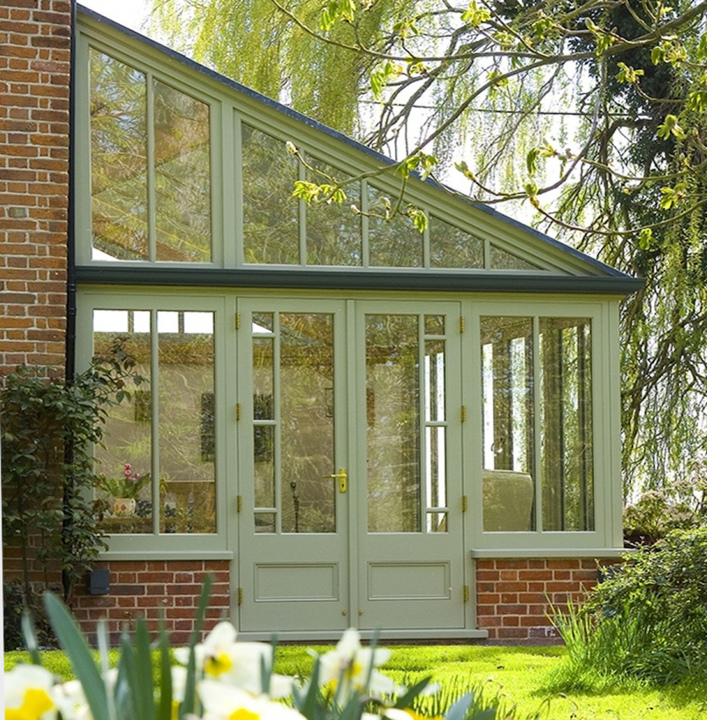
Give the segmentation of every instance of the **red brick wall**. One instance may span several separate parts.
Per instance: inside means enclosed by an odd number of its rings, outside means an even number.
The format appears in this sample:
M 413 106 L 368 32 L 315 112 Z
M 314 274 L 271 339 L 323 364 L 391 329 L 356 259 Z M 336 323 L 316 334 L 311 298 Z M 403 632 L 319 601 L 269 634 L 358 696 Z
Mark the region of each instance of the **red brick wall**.
M 487 630 L 489 641 L 498 643 L 519 644 L 523 643 L 532 644 L 561 642 L 547 616 L 551 605 L 560 608 L 566 605 L 568 598 L 579 602 L 587 591 L 596 584 L 598 572 L 597 561 L 592 559 L 481 559 L 476 561 L 476 592 L 478 627 Z
M 1 0 L 0 5 L 0 180 L 0 375 L 5 374 L 19 364 L 63 365 L 65 351 L 67 238 L 69 158 L 69 106 L 71 7 L 69 0 Z
M 122 627 L 134 628 L 134 622 L 139 617 L 145 618 L 150 631 L 158 630 L 160 614 L 165 618 L 165 624 L 174 644 L 184 644 L 189 640 L 205 575 L 210 574 L 213 580 L 204 631 L 209 631 L 223 616 L 228 620 L 230 612 L 229 561 L 115 561 L 97 564 L 96 568 L 108 568 L 110 572 L 110 593 L 106 595 L 89 595 L 84 588 L 78 588 L 72 606 L 75 616 L 93 644 L 97 621 L 102 618 L 107 620 L 112 642 L 117 643 Z

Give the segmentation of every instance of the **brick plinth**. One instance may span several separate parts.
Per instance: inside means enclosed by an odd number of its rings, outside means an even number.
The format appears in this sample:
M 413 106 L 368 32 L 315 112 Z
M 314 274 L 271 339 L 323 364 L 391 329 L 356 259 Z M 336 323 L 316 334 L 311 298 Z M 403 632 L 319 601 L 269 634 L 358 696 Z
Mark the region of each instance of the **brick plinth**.
M 7 374 L 19 364 L 63 366 L 65 355 L 67 251 L 69 176 L 69 113 L 71 6 L 70 0 L 4 0 L 0 4 L 0 174 L 0 375 Z
M 89 595 L 85 588 L 78 588 L 72 606 L 76 618 L 91 642 L 95 640 L 96 625 L 99 619 L 106 619 L 112 643 L 117 643 L 121 630 L 125 626 L 131 629 L 138 617 L 144 618 L 150 631 L 157 631 L 162 616 L 174 645 L 187 643 L 191 632 L 205 576 L 209 574 L 213 581 L 204 632 L 209 630 L 221 619 L 230 617 L 229 561 L 197 561 L 114 561 L 98 564 L 95 568 L 107 568 L 110 573 L 110 593 L 105 595 Z
M 552 606 L 562 609 L 568 600 L 581 601 L 588 590 L 596 584 L 598 576 L 598 562 L 593 559 L 481 559 L 476 561 L 476 592 L 478 627 L 487 630 L 490 643 L 509 644 L 549 644 L 561 642 L 548 617 Z

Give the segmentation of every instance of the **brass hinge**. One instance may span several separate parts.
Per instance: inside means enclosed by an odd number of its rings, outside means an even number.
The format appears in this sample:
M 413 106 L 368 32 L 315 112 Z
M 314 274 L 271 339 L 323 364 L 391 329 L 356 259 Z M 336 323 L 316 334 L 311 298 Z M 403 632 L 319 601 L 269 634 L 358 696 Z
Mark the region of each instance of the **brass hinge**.
M 237 511 L 239 514 L 242 510 L 243 504 L 242 500 L 242 496 L 238 495 L 237 496 L 237 504 L 236 502 L 237 507 Z
M 236 405 L 236 420 L 241 420 L 241 405 L 242 404 L 238 403 Z
M 461 423 L 466 422 L 467 416 L 467 410 L 465 405 L 461 405 Z
M 460 316 L 459 321 L 459 329 L 460 333 L 464 333 L 466 328 L 466 323 L 465 318 L 464 316 Z
M 235 324 L 236 330 L 240 330 L 241 321 L 241 317 L 239 312 L 235 312 Z
M 469 586 L 464 584 L 463 589 L 463 599 L 464 603 L 470 602 L 469 601 L 470 594 L 469 591 Z
M 466 495 L 462 495 L 462 512 L 467 512 L 468 508 L 468 499 Z
M 237 593 L 237 601 L 239 606 L 242 605 L 243 601 L 243 593 L 242 588 L 239 587 Z

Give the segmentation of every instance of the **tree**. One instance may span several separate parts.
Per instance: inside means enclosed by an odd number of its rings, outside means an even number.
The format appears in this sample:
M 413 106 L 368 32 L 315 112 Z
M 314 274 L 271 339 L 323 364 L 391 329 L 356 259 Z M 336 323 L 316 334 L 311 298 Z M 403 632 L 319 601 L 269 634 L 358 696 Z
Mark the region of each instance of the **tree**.
M 397 157 L 402 177 L 413 171 L 435 172 L 479 202 L 510 204 L 512 213 L 525 212 L 534 224 L 620 268 L 647 278 L 644 290 L 626 300 L 622 315 L 624 343 L 623 404 L 626 490 L 640 483 L 655 487 L 688 470 L 688 461 L 707 450 L 706 429 L 702 420 L 707 400 L 705 387 L 707 244 L 704 233 L 707 108 L 707 36 L 704 25 L 707 2 L 680 0 L 668 6 L 660 0 L 565 0 L 559 3 L 527 0 L 472 0 L 466 5 L 444 0 L 373 0 L 358 4 L 348 0 L 203 0 L 155 0 L 153 22 L 171 43 L 222 72 Z M 325 192 L 312 188 L 308 201 L 318 201 L 340 188 L 327 177 Z

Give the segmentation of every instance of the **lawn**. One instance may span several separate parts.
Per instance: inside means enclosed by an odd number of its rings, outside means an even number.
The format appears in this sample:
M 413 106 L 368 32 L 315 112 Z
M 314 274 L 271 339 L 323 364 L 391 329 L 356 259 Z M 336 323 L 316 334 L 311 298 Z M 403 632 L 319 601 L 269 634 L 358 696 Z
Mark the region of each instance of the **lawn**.
M 392 658 L 385 667 L 385 672 L 399 682 L 409 684 L 428 675 L 443 685 L 443 692 L 448 694 L 461 693 L 469 688 L 482 687 L 487 696 L 502 695 L 506 708 L 516 707 L 515 719 L 564 720 L 704 720 L 707 716 L 707 686 L 676 686 L 668 688 L 620 688 L 593 694 L 562 694 L 556 690 L 551 690 L 553 673 L 557 670 L 565 653 L 563 647 L 511 647 L 451 645 L 447 646 L 392 646 Z M 287 674 L 306 675 L 312 663 L 307 648 L 299 646 L 279 647 L 276 671 Z M 60 652 L 44 653 L 47 666 L 65 678 L 70 675 L 70 668 Z M 22 656 L 18 653 L 6 653 L 4 669 L 9 669 Z

